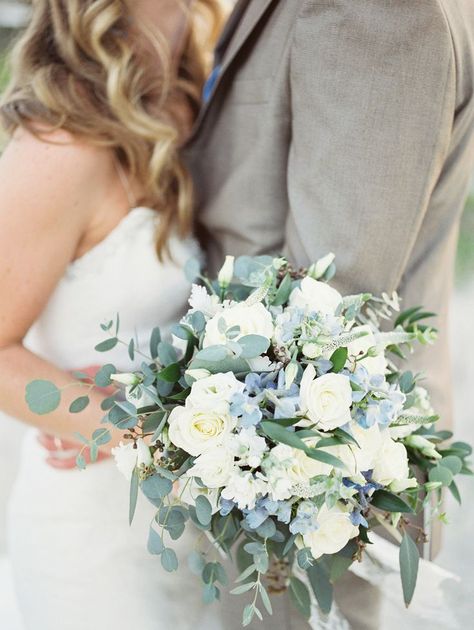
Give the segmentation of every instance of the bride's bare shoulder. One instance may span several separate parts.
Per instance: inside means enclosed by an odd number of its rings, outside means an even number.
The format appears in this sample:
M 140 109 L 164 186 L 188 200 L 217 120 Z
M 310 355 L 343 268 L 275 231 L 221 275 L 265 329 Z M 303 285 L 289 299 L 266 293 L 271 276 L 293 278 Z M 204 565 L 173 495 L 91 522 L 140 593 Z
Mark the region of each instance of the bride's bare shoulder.
M 110 186 L 110 180 L 114 172 L 113 155 L 111 151 L 75 137 L 63 130 L 45 131 L 33 133 L 25 129 L 17 129 L 6 146 L 0 160 L 0 212 L 2 205 L 13 197 L 20 198 L 27 195 L 29 199 L 35 198 L 39 205 L 59 211 L 74 207 L 81 214 L 87 214 L 100 203 Z

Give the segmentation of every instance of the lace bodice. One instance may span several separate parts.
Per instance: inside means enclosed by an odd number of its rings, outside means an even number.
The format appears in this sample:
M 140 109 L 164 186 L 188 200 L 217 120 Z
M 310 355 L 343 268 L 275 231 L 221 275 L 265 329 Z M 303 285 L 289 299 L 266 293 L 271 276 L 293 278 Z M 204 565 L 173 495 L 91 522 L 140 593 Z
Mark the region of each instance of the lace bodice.
M 41 315 L 30 330 L 25 340 L 25 346 L 64 369 L 74 369 L 109 362 L 114 363 L 118 369 L 128 369 L 130 365 L 126 348 L 121 345 L 105 355 L 94 350 L 95 344 L 107 338 L 108 334 L 101 330 L 100 324 L 115 318 L 116 314 L 120 315 L 120 338 L 126 341 L 134 337 L 145 351 L 151 330 L 157 325 L 164 329 L 179 318 L 185 307 L 190 287 L 183 273 L 184 263 L 199 250 L 193 240 L 183 241 L 172 235 L 170 242 L 172 261 L 167 258 L 162 262 L 157 259 L 155 248 L 156 221 L 160 218 L 154 210 L 142 206 L 131 210 L 105 239 L 69 265 Z

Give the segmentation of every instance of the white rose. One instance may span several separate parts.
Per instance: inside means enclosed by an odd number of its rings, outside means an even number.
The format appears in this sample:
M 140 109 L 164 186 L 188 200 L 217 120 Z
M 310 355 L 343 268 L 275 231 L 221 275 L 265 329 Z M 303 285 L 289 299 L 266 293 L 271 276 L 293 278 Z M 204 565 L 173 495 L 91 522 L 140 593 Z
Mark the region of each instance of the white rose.
M 184 407 L 179 406 L 174 408 L 169 417 L 169 438 L 172 443 L 192 455 L 198 456 L 207 450 L 223 445 L 235 426 L 236 420 L 230 416 L 228 405 L 218 405 L 214 410 L 201 410 L 190 406 Z
M 352 391 L 349 378 L 340 374 L 327 374 L 317 378 L 315 369 L 312 365 L 308 365 L 303 375 L 300 391 L 301 405 L 301 411 L 322 430 L 330 430 L 342 426 L 351 420 Z
M 363 428 L 357 422 L 352 421 L 350 425 L 350 429 L 353 436 L 359 444 L 360 448 L 353 446 L 351 450 L 356 461 L 357 473 L 364 472 L 373 469 L 374 464 L 379 455 L 380 449 L 384 441 L 386 432 L 382 433 L 377 423 L 368 428 Z
M 187 472 L 187 476 L 199 477 L 207 488 L 219 488 L 225 486 L 233 472 L 235 467 L 233 454 L 223 447 L 219 447 L 205 452 L 196 459 L 193 466 Z
M 279 469 L 276 467 L 271 467 L 267 474 L 268 486 L 268 493 L 272 501 L 283 501 L 289 499 L 292 495 L 292 490 L 294 483 L 290 476 L 288 476 L 287 471 L 283 469 Z
M 122 474 L 130 481 L 135 467 L 144 466 L 150 466 L 153 460 L 150 450 L 144 441 L 140 438 L 138 438 L 136 447 L 132 442 L 126 444 L 120 442 L 119 446 L 110 450 L 115 460 L 117 467 Z
M 223 318 L 226 330 L 235 326 L 240 326 L 240 333 L 232 340 L 237 341 L 240 337 L 252 334 L 259 335 L 271 339 L 273 335 L 274 328 L 271 314 L 262 303 L 253 304 L 249 306 L 244 303 L 239 303 L 232 306 L 225 308 L 211 319 L 207 322 L 203 343 L 203 347 L 225 344 L 227 340 L 225 332 L 221 332 L 219 328 L 219 321 Z
M 221 496 L 225 499 L 234 501 L 240 509 L 254 509 L 258 496 L 264 496 L 267 492 L 267 483 L 264 477 L 259 473 L 253 474 L 249 471 L 237 470 L 231 477 L 228 484 L 222 491 Z
M 377 348 L 377 343 L 374 334 L 368 325 L 353 327 L 351 333 L 363 332 L 367 333 L 366 335 L 357 339 L 349 344 L 348 345 L 348 356 L 353 359 L 365 355 L 370 348 Z M 363 366 L 370 375 L 375 374 L 385 374 L 387 370 L 387 361 L 383 349 L 375 356 L 370 356 L 360 360 L 357 363 L 358 366 Z
M 377 482 L 385 486 L 389 486 L 392 491 L 399 492 L 409 487 L 415 487 L 417 484 L 416 479 L 410 479 L 409 475 L 408 458 L 405 446 L 401 442 L 396 442 L 389 437 L 388 433 L 386 433 L 373 469 L 373 479 Z
M 325 554 L 333 554 L 339 551 L 353 538 L 358 535 L 358 528 L 352 524 L 349 513 L 337 505 L 329 510 L 325 504 L 320 509 L 317 517 L 318 529 L 302 537 L 304 546 L 309 547 L 315 560 Z
M 183 503 L 194 506 L 199 495 L 205 496 L 210 502 L 212 509 L 212 514 L 215 514 L 219 509 L 219 497 L 220 499 L 219 489 L 202 487 L 197 484 L 194 479 L 193 480 L 186 476 L 180 478 L 178 485 L 178 495 Z
M 302 280 L 300 287 L 295 288 L 291 293 L 289 302 L 291 306 L 301 308 L 308 312 L 317 312 L 326 315 L 333 315 L 338 307 L 342 302 L 342 297 L 339 292 L 325 283 L 316 280 L 310 277 L 307 277 Z
M 192 406 L 201 410 L 208 409 L 212 410 L 218 405 L 219 407 L 223 403 L 229 403 L 235 393 L 241 392 L 245 389 L 245 385 L 236 379 L 235 375 L 231 372 L 226 372 L 207 376 L 198 380 L 192 384 L 191 391 L 186 403 L 187 406 Z

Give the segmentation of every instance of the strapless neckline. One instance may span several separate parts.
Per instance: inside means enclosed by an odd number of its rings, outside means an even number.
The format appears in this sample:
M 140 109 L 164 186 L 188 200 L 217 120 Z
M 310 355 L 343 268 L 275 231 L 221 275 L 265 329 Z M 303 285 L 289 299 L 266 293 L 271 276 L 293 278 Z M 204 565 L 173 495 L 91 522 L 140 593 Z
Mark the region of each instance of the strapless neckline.
M 156 210 L 143 206 L 138 206 L 131 209 L 103 239 L 83 254 L 69 263 L 65 276 L 66 278 L 74 277 L 80 272 L 87 269 L 94 269 L 97 262 L 102 258 L 107 257 L 107 252 L 112 252 L 115 248 L 129 232 L 130 228 L 136 228 L 138 224 L 149 221 L 157 222 L 159 216 Z

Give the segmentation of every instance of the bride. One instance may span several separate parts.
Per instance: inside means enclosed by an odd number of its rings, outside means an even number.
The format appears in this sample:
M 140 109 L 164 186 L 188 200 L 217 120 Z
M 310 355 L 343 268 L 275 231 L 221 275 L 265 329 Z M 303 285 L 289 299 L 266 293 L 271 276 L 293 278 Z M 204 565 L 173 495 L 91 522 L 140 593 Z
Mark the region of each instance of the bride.
M 3 261 L 0 271 L 0 405 L 3 412 L 32 426 L 23 448 L 20 472 L 11 503 L 9 521 L 10 555 L 21 609 L 26 630 L 128 629 L 221 628 L 215 609 L 206 610 L 192 576 L 183 571 L 172 576 L 163 573 L 158 560 L 148 555 L 144 543 L 152 511 L 142 505 L 133 528 L 127 525 L 127 492 L 109 456 L 112 441 L 101 454 L 101 461 L 84 473 L 67 467 L 66 451 L 75 450 L 74 431 L 89 435 L 103 415 L 100 405 L 106 393 L 92 392 L 90 407 L 78 417 L 69 413 L 69 404 L 82 392 L 79 385 L 66 388 L 61 408 L 47 416 L 32 415 L 25 402 L 25 385 L 40 377 L 64 386 L 72 382 L 71 372 L 102 362 L 94 347 L 105 336 L 98 325 L 120 313 L 122 337 L 144 343 L 155 325 L 163 327 L 177 319 L 184 308 L 189 289 L 181 268 L 197 247 L 189 235 L 192 223 L 190 181 L 177 153 L 195 118 L 205 74 L 206 46 L 201 35 L 204 24 L 211 40 L 219 19 L 218 0 L 35 0 L 30 24 L 15 50 L 12 81 L 0 113 L 11 139 L 0 161 L 0 247 Z M 117 349 L 106 357 L 120 369 L 131 368 L 126 352 Z M 190 538 L 182 546 L 193 546 Z

